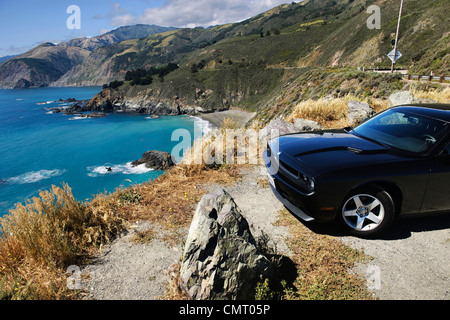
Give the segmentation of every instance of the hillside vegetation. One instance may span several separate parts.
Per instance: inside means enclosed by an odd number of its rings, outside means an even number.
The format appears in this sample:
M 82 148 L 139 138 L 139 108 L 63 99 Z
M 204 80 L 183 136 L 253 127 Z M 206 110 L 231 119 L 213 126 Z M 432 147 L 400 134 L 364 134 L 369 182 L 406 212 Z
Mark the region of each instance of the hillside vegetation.
M 204 111 L 224 110 L 235 107 L 258 112 L 255 123 L 262 125 L 276 116 L 289 114 L 294 106 L 306 99 L 354 97 L 377 105 L 382 104 L 392 92 L 411 87 L 398 75 L 361 72 L 366 67 L 390 68 L 390 60 L 385 55 L 392 50 L 392 39 L 396 30 L 398 15 L 398 1 L 390 0 L 384 1 L 314 0 L 283 5 L 242 22 L 205 29 L 201 28 L 177 30 L 150 36 L 144 39 L 126 41 L 107 49 L 113 57 L 100 62 L 91 60 L 92 66 L 85 69 L 86 63 L 78 65 L 61 79 L 67 79 L 69 73 L 76 72 L 71 79 L 78 79 L 76 84 L 92 82 L 83 82 L 86 78 L 110 80 L 99 75 L 105 69 L 116 70 L 118 80 L 125 80 L 122 85 L 101 96 L 108 96 L 108 105 L 115 105 L 119 110 L 128 100 L 143 107 L 149 103 L 157 104 L 161 102 L 179 106 L 181 114 L 194 105 Z M 410 68 L 411 72 L 444 75 L 449 72 L 449 18 L 445 13 L 448 8 L 448 2 L 440 0 L 427 1 L 417 0 L 405 2 L 399 40 L 399 49 L 403 54 L 396 67 Z M 179 68 L 163 76 L 132 83 L 125 78 L 127 71 L 163 67 L 170 63 L 177 63 Z M 374 4 L 380 6 L 382 22 L 380 30 L 367 28 L 366 22 L 370 15 L 366 11 L 368 6 Z M 429 88 L 439 87 L 431 84 Z
M 393 49 L 392 42 L 396 29 L 399 5 L 396 0 L 307 0 L 302 2 L 282 5 L 256 16 L 241 22 L 205 28 L 180 29 L 166 28 L 165 32 L 153 34 L 165 30 L 155 26 L 149 31 L 147 26 L 122 27 L 102 36 L 90 39 L 76 39 L 59 45 L 51 50 L 43 50 L 39 57 L 34 56 L 35 49 L 21 56 L 15 57 L 0 66 L 0 86 L 13 88 L 20 79 L 28 81 L 30 85 L 74 86 L 87 85 L 101 85 L 117 80 L 123 80 L 127 71 L 176 63 L 188 69 L 204 60 L 204 67 L 197 72 L 202 73 L 213 82 L 223 76 L 238 79 L 237 86 L 228 81 L 227 85 L 234 91 L 239 91 L 239 82 L 246 82 L 246 77 L 269 78 L 271 83 L 280 81 L 286 70 L 316 67 L 390 67 L 390 61 L 385 55 Z M 405 2 L 399 40 L 399 49 L 404 56 L 397 62 L 399 67 L 409 68 L 416 73 L 449 75 L 449 5 L 447 0 L 410 0 Z M 370 16 L 366 8 L 374 4 L 381 8 L 381 29 L 368 29 L 366 23 Z M 55 49 L 78 51 L 81 57 L 64 62 L 68 55 L 53 55 Z M 22 58 L 42 59 L 49 63 L 29 63 Z M 49 68 L 42 69 L 35 65 L 45 65 Z M 264 86 L 259 92 L 271 89 Z M 245 90 L 255 93 L 252 87 Z M 180 71 L 179 77 L 186 76 Z

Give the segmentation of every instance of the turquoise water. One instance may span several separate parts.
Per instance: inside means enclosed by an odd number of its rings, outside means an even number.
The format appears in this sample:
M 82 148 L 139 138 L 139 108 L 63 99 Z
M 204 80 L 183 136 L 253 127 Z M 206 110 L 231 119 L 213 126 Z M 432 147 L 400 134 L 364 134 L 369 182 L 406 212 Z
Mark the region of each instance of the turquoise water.
M 87 88 L 48 88 L 0 90 L 0 216 L 5 214 L 19 202 L 23 203 L 28 199 L 39 194 L 39 190 L 47 190 L 53 185 L 61 186 L 65 182 L 71 187 L 75 197 L 80 200 L 85 200 L 100 192 L 112 192 L 118 187 L 152 180 L 161 175 L 162 171 L 149 170 L 144 166 L 132 167 L 131 162 L 138 159 L 148 150 L 157 150 L 170 152 L 178 142 L 171 141 L 172 132 L 177 129 L 187 129 L 191 134 L 202 125 L 197 119 L 185 116 L 150 119 L 144 115 L 120 114 L 111 114 L 104 118 L 90 119 L 83 119 L 59 113 L 52 114 L 46 108 L 64 105 L 53 100 L 75 98 L 80 100 L 92 98 L 102 88 L 91 87 Z M 107 172 L 106 167 L 111 167 L 113 171 Z M 46 101 L 49 104 L 38 104 Z

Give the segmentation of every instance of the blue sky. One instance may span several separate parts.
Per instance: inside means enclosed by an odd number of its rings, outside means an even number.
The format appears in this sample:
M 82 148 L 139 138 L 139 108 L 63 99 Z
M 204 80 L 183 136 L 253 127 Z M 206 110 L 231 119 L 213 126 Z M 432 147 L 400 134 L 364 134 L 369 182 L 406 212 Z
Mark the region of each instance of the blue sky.
M 10 1 L 0 0 L 0 56 L 13 55 L 23 53 L 44 42 L 61 42 L 76 38 L 88 36 L 96 36 L 124 25 L 132 25 L 140 23 L 180 27 L 208 26 L 240 21 L 272 8 L 280 4 L 293 2 L 284 0 L 143 0 L 45 0 L 16 0 Z M 70 16 L 67 12 L 67 8 L 71 5 L 77 5 L 81 11 L 81 29 L 68 30 L 67 21 Z

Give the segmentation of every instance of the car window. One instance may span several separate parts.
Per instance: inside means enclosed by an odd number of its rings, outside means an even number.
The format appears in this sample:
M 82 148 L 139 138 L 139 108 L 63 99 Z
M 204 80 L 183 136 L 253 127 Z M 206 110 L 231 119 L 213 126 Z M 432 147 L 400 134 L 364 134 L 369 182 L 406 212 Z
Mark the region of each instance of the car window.
M 439 141 L 445 136 L 448 129 L 447 124 L 439 120 L 407 112 L 401 112 L 394 109 L 382 113 L 354 129 L 354 133 L 388 146 L 406 151 L 417 153 L 424 153 L 428 151 Z

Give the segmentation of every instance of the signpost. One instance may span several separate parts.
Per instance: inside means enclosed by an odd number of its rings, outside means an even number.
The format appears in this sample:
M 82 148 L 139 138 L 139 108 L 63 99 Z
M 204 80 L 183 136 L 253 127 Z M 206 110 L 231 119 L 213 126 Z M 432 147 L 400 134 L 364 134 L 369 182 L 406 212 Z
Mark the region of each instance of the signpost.
M 394 55 L 394 50 L 393 50 L 387 55 L 392 62 L 392 64 L 395 64 L 397 60 L 401 57 L 402 57 L 402 54 L 397 50 Z
M 394 50 L 390 53 L 389 52 L 388 56 L 392 61 L 391 72 L 392 74 L 394 70 L 394 66 L 396 62 L 401 56 L 400 52 L 398 52 L 397 48 L 399 33 L 401 18 L 403 7 L 404 0 L 401 0 L 401 2 L 399 16 L 397 27 L 395 42 L 394 46 Z M 392 57 L 390 56 L 392 53 Z

